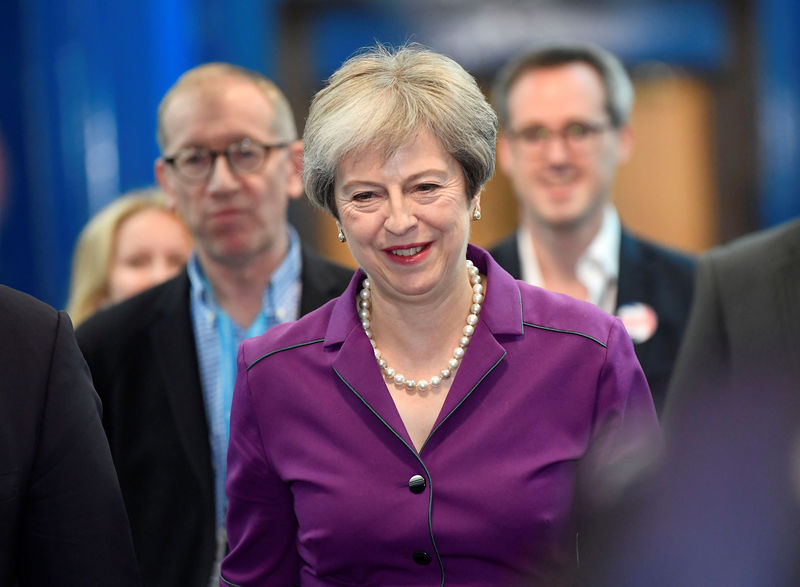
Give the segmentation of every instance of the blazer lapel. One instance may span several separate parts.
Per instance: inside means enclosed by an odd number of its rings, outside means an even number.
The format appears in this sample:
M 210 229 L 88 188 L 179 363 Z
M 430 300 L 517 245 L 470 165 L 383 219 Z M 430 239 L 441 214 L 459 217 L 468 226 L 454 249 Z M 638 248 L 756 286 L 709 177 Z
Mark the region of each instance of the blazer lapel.
M 213 481 L 207 420 L 199 374 L 198 363 L 190 311 L 188 275 L 184 272 L 176 281 L 175 287 L 167 290 L 161 299 L 158 315 L 151 333 L 151 342 L 154 352 L 154 360 L 158 362 L 160 376 L 168 397 L 173 422 L 182 442 L 189 462 L 199 481 L 204 494 L 211 500 Z

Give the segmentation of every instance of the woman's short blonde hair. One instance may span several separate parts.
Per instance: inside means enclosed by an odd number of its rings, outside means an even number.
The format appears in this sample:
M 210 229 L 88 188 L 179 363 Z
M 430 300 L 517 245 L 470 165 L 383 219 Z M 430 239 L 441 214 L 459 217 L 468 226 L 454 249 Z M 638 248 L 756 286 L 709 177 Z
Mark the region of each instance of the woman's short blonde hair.
M 432 132 L 463 169 L 468 199 L 478 194 L 494 172 L 497 118 L 473 77 L 452 59 L 411 43 L 395 50 L 378 44 L 350 58 L 330 78 L 327 86 L 317 93 L 311 105 L 304 133 L 304 180 L 306 193 L 311 201 L 338 218 L 334 197 L 334 183 L 338 166 L 346 156 L 364 149 L 381 152 L 387 158 L 423 130 Z
M 80 233 L 73 254 L 69 299 L 67 305 L 67 311 L 74 325 L 77 326 L 98 310 L 109 294 L 109 277 L 116 236 L 120 227 L 126 219 L 145 209 L 169 210 L 165 196 L 159 188 L 148 188 L 129 192 L 113 201 L 93 216 Z

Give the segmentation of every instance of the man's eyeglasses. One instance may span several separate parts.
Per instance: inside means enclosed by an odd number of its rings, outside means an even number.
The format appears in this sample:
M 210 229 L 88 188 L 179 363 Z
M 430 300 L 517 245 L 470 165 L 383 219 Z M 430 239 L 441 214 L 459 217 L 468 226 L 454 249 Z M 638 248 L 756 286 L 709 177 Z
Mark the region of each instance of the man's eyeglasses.
M 544 155 L 547 147 L 554 136 L 560 137 L 568 149 L 574 154 L 580 155 L 590 153 L 597 145 L 596 137 L 600 134 L 612 128 L 610 124 L 594 124 L 586 122 L 571 122 L 559 130 L 552 130 L 546 127 L 538 125 L 529 126 L 519 130 L 509 132 L 510 136 L 515 139 L 534 156 L 539 157 Z
M 190 183 L 203 183 L 209 179 L 218 156 L 223 155 L 227 162 L 231 171 L 238 175 L 257 172 L 263 165 L 272 150 L 286 147 L 289 143 L 264 144 L 249 138 L 245 138 L 229 145 L 223 150 L 218 151 L 200 147 L 191 147 L 182 149 L 172 156 L 163 158 L 165 162 L 174 169 L 178 176 Z

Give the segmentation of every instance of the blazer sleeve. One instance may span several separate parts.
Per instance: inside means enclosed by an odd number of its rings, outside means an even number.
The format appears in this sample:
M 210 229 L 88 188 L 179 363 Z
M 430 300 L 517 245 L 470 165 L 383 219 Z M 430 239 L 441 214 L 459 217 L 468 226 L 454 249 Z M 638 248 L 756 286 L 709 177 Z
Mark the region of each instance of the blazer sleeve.
M 49 370 L 37 443 L 37 451 L 31 473 L 27 497 L 27 510 L 22 522 L 20 573 L 23 585 L 41 585 L 124 586 L 140 584 L 128 522 L 119 486 L 100 418 L 100 402 L 93 388 L 90 374 L 75 340 L 70 321 L 65 312 L 59 312 L 49 354 L 50 363 L 41 367 Z
M 644 373 L 635 355 L 632 343 L 620 321 L 615 318 L 607 341 L 606 359 L 598 380 L 596 410 L 589 451 L 584 464 L 584 491 L 589 494 L 591 501 L 612 499 L 616 496 L 606 493 L 614 490 L 637 474 L 652 461 L 660 447 L 661 437 L 658 419 Z
M 230 549 L 222 564 L 220 585 L 240 585 L 285 586 L 299 584 L 300 560 L 296 544 L 297 526 L 290 489 L 271 466 L 262 443 L 257 411 L 253 405 L 247 367 L 244 357 L 245 344 L 240 347 L 238 358 L 238 370 L 231 413 L 227 469 L 226 493 L 228 498 L 227 531 Z

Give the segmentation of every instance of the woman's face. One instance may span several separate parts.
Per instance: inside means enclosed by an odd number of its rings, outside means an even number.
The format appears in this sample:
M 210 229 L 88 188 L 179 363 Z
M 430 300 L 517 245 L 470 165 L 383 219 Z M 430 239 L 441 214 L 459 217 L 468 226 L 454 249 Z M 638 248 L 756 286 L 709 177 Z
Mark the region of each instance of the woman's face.
M 407 301 L 445 299 L 465 274 L 464 265 L 471 213 L 478 200 L 467 198 L 462 168 L 429 131 L 423 131 L 415 139 L 398 150 L 388 160 L 374 150 L 365 149 L 347 157 L 340 163 L 335 182 L 335 197 L 341 225 L 354 258 L 371 279 L 374 293 L 380 297 Z
M 187 260 L 192 247 L 192 239 L 182 222 L 170 211 L 153 208 L 146 208 L 127 217 L 117 229 L 109 272 L 109 291 L 107 303 L 116 303 L 176 275 Z

